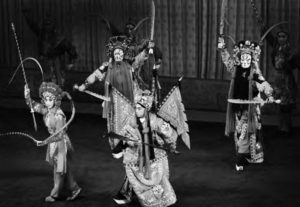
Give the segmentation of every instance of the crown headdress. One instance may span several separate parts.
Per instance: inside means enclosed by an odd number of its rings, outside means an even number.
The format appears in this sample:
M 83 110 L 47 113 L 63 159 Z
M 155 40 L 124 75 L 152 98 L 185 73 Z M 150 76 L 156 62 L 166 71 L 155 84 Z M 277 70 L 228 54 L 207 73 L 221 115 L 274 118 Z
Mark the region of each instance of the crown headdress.
M 233 51 L 233 55 L 236 60 L 237 63 L 239 63 L 240 55 L 246 53 L 246 54 L 250 54 L 254 60 L 258 62 L 259 60 L 261 51 L 260 47 L 257 43 L 249 41 L 250 40 L 244 40 L 246 41 L 241 41 L 236 45 L 234 47 Z
M 125 36 L 114 36 L 109 39 L 109 43 L 106 45 L 107 49 L 107 55 L 110 57 L 114 56 L 113 55 L 114 50 L 117 49 L 121 49 L 126 53 L 127 48 L 128 50 L 128 44 L 127 37 Z
M 39 95 L 42 99 L 44 95 L 51 95 L 55 96 L 56 100 L 61 100 L 62 98 L 62 90 L 59 86 L 52 82 L 42 82 L 41 86 L 40 84 L 39 93 Z

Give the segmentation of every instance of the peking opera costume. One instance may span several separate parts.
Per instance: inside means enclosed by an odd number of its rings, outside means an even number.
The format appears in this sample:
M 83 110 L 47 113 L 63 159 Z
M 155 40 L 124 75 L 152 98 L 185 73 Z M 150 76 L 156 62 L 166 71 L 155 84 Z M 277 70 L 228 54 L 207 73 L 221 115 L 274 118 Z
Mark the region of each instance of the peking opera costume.
M 247 163 L 262 163 L 264 160 L 264 154 L 262 140 L 261 108 L 262 103 L 275 102 L 272 96 L 273 90 L 268 82 L 264 78 L 259 67 L 259 60 L 261 51 L 260 46 L 255 43 L 248 40 L 240 42 L 234 46 L 232 55 L 230 54 L 225 46 L 224 39 L 220 36 L 218 46 L 221 52 L 222 60 L 226 67 L 227 71 L 231 73 L 232 77 L 228 96 L 225 135 L 229 136 L 233 132 L 236 152 L 236 163 L 235 167 L 237 171 L 243 170 L 243 166 Z M 262 100 L 265 95 L 267 101 Z
M 188 128 L 187 121 L 182 102 L 179 87 L 175 86 L 160 105 L 157 111 L 152 111 L 153 95 L 149 90 L 137 90 L 135 96 L 134 102 L 130 102 L 127 98 L 114 88 L 112 88 L 111 97 L 115 114 L 110 121 L 113 128 L 108 137 L 114 149 L 118 148 L 121 155 L 117 158 L 123 157 L 123 162 L 126 174 L 125 180 L 120 191 L 124 196 L 126 202 L 120 203 L 116 202 L 119 204 L 129 203 L 132 199 L 133 195 L 135 194 L 141 206 L 150 207 L 160 207 L 169 206 L 175 203 L 177 199 L 173 188 L 169 180 L 169 175 L 168 152 L 176 153 L 177 138 L 180 136 L 188 148 L 190 148 L 190 139 L 188 133 Z

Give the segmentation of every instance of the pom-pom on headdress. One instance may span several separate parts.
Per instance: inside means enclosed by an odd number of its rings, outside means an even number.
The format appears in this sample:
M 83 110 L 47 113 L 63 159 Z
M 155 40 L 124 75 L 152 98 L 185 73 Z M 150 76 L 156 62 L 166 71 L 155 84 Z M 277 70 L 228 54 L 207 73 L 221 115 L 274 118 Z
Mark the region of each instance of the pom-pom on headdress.
M 257 43 L 249 41 L 250 40 L 244 40 L 246 41 L 241 41 L 236 45 L 234 47 L 233 52 L 233 56 L 235 60 L 235 62 L 238 66 L 240 63 L 240 55 L 246 53 L 251 55 L 254 61 L 259 62 L 260 55 L 261 51 L 260 47 Z
M 154 100 L 152 93 L 148 90 L 142 90 L 140 89 L 136 91 L 134 100 L 136 105 L 137 104 L 138 104 L 145 108 L 145 109 L 149 111 L 151 109 L 153 102 L 153 98 Z
M 107 54 L 109 57 L 113 57 L 113 53 L 115 49 L 122 49 L 125 55 L 127 48 L 128 50 L 128 46 L 127 37 L 125 36 L 114 36 L 109 39 L 109 43 L 106 45 L 107 49 Z
M 39 97 L 43 99 L 45 97 L 49 96 L 53 96 L 55 99 L 55 104 L 56 106 L 60 106 L 63 95 L 63 91 L 62 90 L 59 86 L 52 82 L 42 82 L 39 89 Z

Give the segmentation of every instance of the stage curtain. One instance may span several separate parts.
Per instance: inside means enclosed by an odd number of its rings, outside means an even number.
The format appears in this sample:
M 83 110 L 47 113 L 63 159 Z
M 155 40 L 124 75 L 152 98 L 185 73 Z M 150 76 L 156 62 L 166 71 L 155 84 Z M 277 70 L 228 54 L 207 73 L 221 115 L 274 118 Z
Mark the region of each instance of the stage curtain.
M 19 62 L 16 48 L 10 26 L 11 21 L 15 23 L 22 53 L 24 57 L 32 56 L 37 58 L 37 39 L 26 23 L 22 14 L 22 8 L 31 8 L 35 19 L 41 23 L 46 14 L 50 13 L 56 23 L 58 31 L 72 41 L 78 50 L 79 57 L 74 70 L 80 72 L 91 72 L 107 59 L 105 46 L 110 35 L 103 22 L 103 18 L 108 20 L 121 31 L 125 23 L 130 20 L 137 23 L 140 19 L 151 16 L 151 0 L 145 0 L 36 0 L 1 0 L 0 5 L 1 17 L 0 21 L 2 30 L 0 34 L 0 39 L 2 47 L 0 51 L 0 67 L 15 67 Z M 224 69 L 217 47 L 217 41 L 219 30 L 220 14 L 222 0 L 154 0 L 156 13 L 154 40 L 163 53 L 163 66 L 160 72 L 160 76 L 175 78 L 183 75 L 188 78 L 214 80 L 227 80 L 231 78 Z M 256 20 L 254 11 L 249 0 L 228 0 L 228 7 L 226 13 L 225 35 L 229 35 L 236 41 L 247 39 L 258 42 L 261 36 L 260 27 Z M 299 15 L 300 5 L 299 0 L 254 0 L 256 7 L 267 27 L 284 19 L 290 22 L 285 28 L 291 33 L 291 41 L 293 45 L 299 45 L 300 38 L 299 31 Z M 268 77 L 272 77 L 272 71 L 270 61 L 270 48 L 264 44 L 261 66 L 264 74 Z M 139 28 L 138 35 L 140 39 L 150 38 L 150 20 L 149 20 Z M 229 50 L 233 44 L 227 39 Z

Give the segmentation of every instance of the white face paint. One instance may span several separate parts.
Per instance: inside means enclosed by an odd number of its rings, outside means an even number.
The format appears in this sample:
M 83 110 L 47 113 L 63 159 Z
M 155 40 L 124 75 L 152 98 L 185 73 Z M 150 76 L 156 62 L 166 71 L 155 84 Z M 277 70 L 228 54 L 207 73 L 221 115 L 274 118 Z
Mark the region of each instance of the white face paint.
M 244 53 L 245 54 L 241 54 L 241 58 L 240 63 L 241 61 L 241 67 L 244 68 L 248 68 L 250 67 L 252 58 L 250 54 Z
M 124 56 L 124 53 L 122 49 L 117 48 L 117 49 L 114 50 L 114 60 L 118 62 L 122 61 Z
M 136 115 L 138 118 L 141 118 L 145 116 L 145 111 L 146 109 L 139 104 L 136 104 L 136 109 L 135 107 Z
M 43 96 L 43 100 L 46 107 L 49 109 L 53 108 L 55 104 L 55 97 L 53 96 L 48 96 L 50 95 L 46 96 Z

